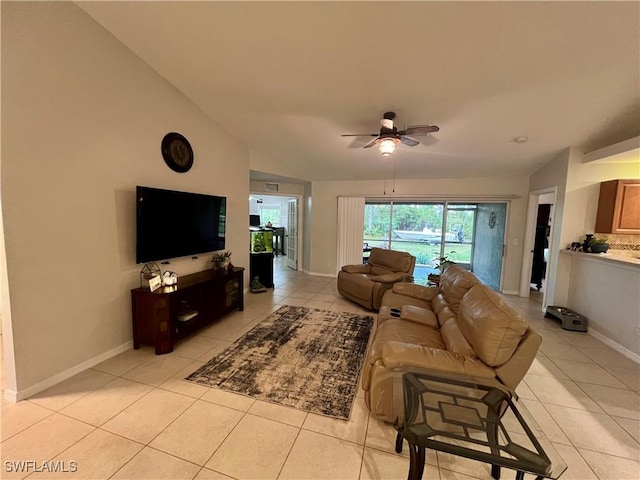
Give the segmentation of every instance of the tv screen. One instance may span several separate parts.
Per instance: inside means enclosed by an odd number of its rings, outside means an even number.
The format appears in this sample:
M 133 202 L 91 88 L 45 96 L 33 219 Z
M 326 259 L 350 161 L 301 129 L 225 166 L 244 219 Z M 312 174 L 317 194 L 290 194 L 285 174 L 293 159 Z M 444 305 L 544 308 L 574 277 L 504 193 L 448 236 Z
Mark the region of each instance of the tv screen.
M 225 249 L 226 207 L 226 197 L 174 191 L 141 186 L 136 187 L 137 208 L 136 237 L 136 263 L 144 263 L 221 250 Z

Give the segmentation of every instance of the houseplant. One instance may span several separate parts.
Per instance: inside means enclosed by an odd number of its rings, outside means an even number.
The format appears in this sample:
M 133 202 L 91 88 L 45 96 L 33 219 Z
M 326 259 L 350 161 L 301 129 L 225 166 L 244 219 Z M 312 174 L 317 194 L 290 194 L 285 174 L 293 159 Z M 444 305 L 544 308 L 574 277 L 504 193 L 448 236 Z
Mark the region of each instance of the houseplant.
M 434 259 L 435 263 L 433 264 L 433 268 L 437 268 L 441 273 L 450 265 L 456 262 L 448 259 L 449 255 L 457 253 L 454 250 L 443 256 L 438 257 Z M 437 285 L 439 284 L 440 276 L 439 274 L 433 274 L 429 273 L 428 276 L 428 282 Z
M 226 268 L 229 264 L 232 253 L 231 251 L 220 251 L 222 252 L 217 252 L 213 255 L 212 260 L 214 270 L 215 269 L 222 269 Z
M 592 238 L 589 242 L 589 248 L 592 253 L 607 253 L 609 246 L 606 242 L 606 239 L 602 238 Z

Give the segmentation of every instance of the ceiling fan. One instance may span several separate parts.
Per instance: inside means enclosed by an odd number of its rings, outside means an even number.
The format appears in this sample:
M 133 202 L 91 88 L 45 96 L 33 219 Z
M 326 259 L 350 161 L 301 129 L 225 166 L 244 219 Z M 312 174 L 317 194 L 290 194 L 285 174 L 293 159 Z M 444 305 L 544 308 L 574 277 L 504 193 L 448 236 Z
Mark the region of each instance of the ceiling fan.
M 344 134 L 341 136 L 359 136 L 378 137 L 363 146 L 363 148 L 369 148 L 377 144 L 382 156 L 387 156 L 391 155 L 399 143 L 412 147 L 421 143 L 410 136 L 424 136 L 439 131 L 439 127 L 435 125 L 410 126 L 405 129 L 400 131 L 394 126 L 393 121 L 397 115 L 393 112 L 386 112 L 380 122 L 381 126 L 379 133 L 365 134 Z

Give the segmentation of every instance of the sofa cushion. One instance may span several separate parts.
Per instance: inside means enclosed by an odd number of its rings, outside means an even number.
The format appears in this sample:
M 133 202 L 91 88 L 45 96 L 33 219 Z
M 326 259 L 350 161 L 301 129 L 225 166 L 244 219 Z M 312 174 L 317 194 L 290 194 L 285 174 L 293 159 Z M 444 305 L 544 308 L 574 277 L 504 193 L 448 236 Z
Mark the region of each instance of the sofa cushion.
M 434 311 L 434 312 L 439 313 L 443 308 L 448 307 L 449 307 L 449 304 L 440 291 L 432 300 L 432 307 Z
M 457 321 L 455 319 L 446 322 L 441 326 L 440 331 L 442 338 L 447 350 L 459 354 L 466 356 L 476 357 L 475 352 L 462 333 L 459 328 Z
M 371 277 L 371 280 L 375 282 L 386 283 L 395 283 L 402 280 L 406 279 L 407 275 L 408 274 L 400 272 L 401 273 L 389 273 L 378 275 Z
M 469 271 L 458 265 L 451 265 L 445 269 L 440 276 L 439 288 L 445 299 L 455 313 L 458 313 L 459 304 L 466 293 L 474 286 L 480 284 L 479 280 Z
M 390 272 L 403 272 L 412 274 L 415 262 L 415 257 L 406 252 L 397 251 L 377 248 L 373 248 L 369 257 L 368 262 L 372 267 L 372 273 L 377 274 L 382 274 Z M 379 267 L 388 270 L 385 272 L 375 273 L 375 267 Z
M 394 273 L 394 271 L 385 267 L 372 264 L 368 264 L 370 267 L 371 274 L 380 276 L 388 274 Z
M 435 296 L 439 293 L 439 289 L 435 287 L 427 287 L 409 282 L 399 282 L 393 285 L 393 292 L 399 294 L 409 296 L 418 299 L 428 301 L 432 301 Z
M 451 321 L 456 321 L 456 315 L 453 311 L 449 306 L 445 306 L 440 309 L 437 315 L 438 321 L 441 327 L 447 323 Z
M 495 377 L 494 370 L 483 364 L 478 358 L 467 356 L 444 350 L 415 344 L 392 341 L 385 341 L 382 347 L 382 360 L 388 369 L 401 368 L 414 368 L 453 373 L 452 374 L 491 379 Z
M 408 322 L 395 317 L 390 317 L 377 324 L 375 336 L 370 349 L 369 357 L 380 358 L 381 354 L 382 344 L 386 343 L 389 341 L 403 342 L 443 349 L 445 348 L 439 330 L 427 326 L 412 322 Z
M 528 326 L 523 318 L 512 308 L 505 304 L 501 298 L 487 286 L 476 285 L 465 294 L 460 303 L 457 320 L 460 330 L 479 358 L 488 365 L 494 367 L 501 365 L 510 359 L 526 331 Z
M 368 386 L 370 379 L 371 368 L 376 361 L 382 358 L 383 345 L 390 341 L 413 344 L 421 346 L 429 346 L 438 349 L 444 349 L 445 347 L 438 329 L 433 328 L 417 323 L 411 322 L 394 317 L 389 317 L 385 315 L 379 319 L 376 325 L 376 331 L 368 353 L 363 373 L 363 385 Z

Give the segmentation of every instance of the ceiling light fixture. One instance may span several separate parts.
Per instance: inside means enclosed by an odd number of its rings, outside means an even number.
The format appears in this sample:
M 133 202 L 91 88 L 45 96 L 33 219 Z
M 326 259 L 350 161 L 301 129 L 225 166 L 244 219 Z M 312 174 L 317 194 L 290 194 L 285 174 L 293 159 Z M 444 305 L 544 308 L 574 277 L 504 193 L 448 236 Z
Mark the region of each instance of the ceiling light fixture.
M 513 141 L 516 143 L 522 144 L 527 142 L 528 141 L 528 137 L 526 136 L 518 136 L 520 137 L 515 137 Z
M 378 146 L 379 150 L 384 157 L 387 157 L 391 155 L 395 150 L 396 146 L 396 142 L 391 138 L 386 138 L 379 142 Z

